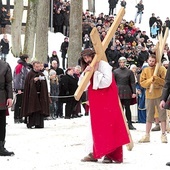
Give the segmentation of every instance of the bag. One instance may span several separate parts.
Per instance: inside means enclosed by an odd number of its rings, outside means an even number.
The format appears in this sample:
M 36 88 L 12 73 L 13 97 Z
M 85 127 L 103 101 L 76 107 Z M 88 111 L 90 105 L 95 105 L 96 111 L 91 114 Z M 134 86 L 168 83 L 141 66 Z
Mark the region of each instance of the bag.
M 13 101 L 11 108 L 11 111 L 14 111 L 16 102 L 16 98 L 17 94 L 14 94 Z

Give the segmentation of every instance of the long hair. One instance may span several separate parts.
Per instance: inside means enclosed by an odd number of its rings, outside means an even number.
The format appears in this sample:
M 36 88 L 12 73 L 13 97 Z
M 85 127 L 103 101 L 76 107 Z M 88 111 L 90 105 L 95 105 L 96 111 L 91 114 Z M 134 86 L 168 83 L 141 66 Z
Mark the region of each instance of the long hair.
M 84 70 L 88 65 L 84 60 L 83 56 L 84 57 L 87 56 L 89 57 L 93 57 L 91 58 L 93 59 L 95 55 L 96 54 L 94 50 L 90 48 L 88 48 L 86 49 L 81 52 L 80 63 L 82 70 L 83 72 Z

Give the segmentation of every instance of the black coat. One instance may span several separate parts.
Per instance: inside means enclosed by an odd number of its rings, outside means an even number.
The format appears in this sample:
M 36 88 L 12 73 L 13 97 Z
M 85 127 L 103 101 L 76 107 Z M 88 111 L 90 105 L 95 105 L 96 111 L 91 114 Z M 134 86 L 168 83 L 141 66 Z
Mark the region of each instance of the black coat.
M 107 54 L 108 63 L 114 68 L 114 69 L 119 67 L 119 63 L 118 62 L 119 56 L 117 51 L 115 50 L 109 50 Z
M 115 80 L 118 87 L 119 95 L 120 99 L 130 99 L 132 98 L 132 94 L 136 94 L 135 78 L 133 72 L 125 67 L 126 68 L 119 68 L 115 69 L 113 73 L 114 73 Z
M 60 77 L 59 84 L 59 96 L 70 96 L 74 95 L 75 92 L 78 86 L 78 78 L 71 76 L 67 74 L 66 75 L 62 75 L 62 77 Z M 59 98 L 59 101 L 64 102 L 62 103 L 67 102 L 73 100 L 75 100 L 74 97 L 69 97 L 67 98 Z
M 149 22 L 149 26 L 152 27 L 152 26 L 157 20 L 157 18 L 155 17 L 150 17 Z
M 64 41 L 61 45 L 61 53 L 62 51 L 61 57 L 64 58 L 66 57 L 67 52 L 69 44 L 68 42 Z
M 5 39 L 1 39 L 0 45 L 1 47 L 1 52 L 4 54 L 8 54 L 9 52 L 9 42 L 4 40 Z
M 115 8 L 118 2 L 118 0 L 108 0 L 109 6 L 109 8 Z
M 143 63 L 146 62 L 147 62 L 149 55 L 150 54 L 146 51 L 141 51 L 138 56 L 138 67 L 142 67 Z
M 169 64 L 167 71 L 165 79 L 165 83 L 162 94 L 161 100 L 164 100 L 166 102 L 165 109 L 170 109 L 170 96 L 169 98 L 170 90 L 170 66 Z
M 33 70 L 31 70 L 27 75 L 25 82 L 23 100 L 22 99 L 21 115 L 24 117 L 29 116 L 36 112 L 41 112 L 41 114 L 45 116 L 49 116 L 49 99 L 48 95 L 47 84 L 46 80 L 38 80 L 36 83 L 34 80 L 35 77 L 43 76 L 45 75 L 41 72 L 36 72 Z
M 8 63 L 4 62 L 5 61 L 0 60 L 0 110 L 4 110 L 7 109 L 6 104 L 7 99 L 10 98 L 12 99 L 13 98 L 12 87 L 12 76 L 11 69 Z

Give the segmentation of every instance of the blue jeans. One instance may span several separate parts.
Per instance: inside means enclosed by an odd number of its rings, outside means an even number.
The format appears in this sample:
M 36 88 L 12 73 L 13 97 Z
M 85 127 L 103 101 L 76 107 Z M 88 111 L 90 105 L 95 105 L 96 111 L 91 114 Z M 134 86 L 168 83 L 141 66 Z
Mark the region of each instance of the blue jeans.
M 138 15 L 139 15 L 139 23 L 141 23 L 142 17 L 143 12 L 139 12 L 139 14 L 137 11 L 134 22 L 136 23 Z
M 2 53 L 1 56 L 1 60 L 6 61 L 7 55 L 7 54 Z

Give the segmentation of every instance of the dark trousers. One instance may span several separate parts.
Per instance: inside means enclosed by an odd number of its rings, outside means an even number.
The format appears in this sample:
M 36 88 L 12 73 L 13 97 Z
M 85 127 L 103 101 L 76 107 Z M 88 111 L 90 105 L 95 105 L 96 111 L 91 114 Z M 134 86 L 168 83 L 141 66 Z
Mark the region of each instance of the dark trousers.
M 62 65 L 63 69 L 66 69 L 67 67 L 65 64 L 65 62 L 66 58 L 64 56 L 62 59 Z
M 113 15 L 114 9 L 115 8 L 109 8 L 109 15 Z
M 21 113 L 21 109 L 22 101 L 23 93 L 19 94 L 16 95 L 16 100 L 14 112 L 14 119 L 21 119 L 22 118 Z
M 6 110 L 0 110 L 0 141 L 5 141 L 6 131 Z
M 121 100 L 122 108 L 125 109 L 125 113 L 128 123 L 128 124 L 132 124 L 132 120 L 130 119 L 132 119 L 130 107 L 131 99 L 119 99 Z
M 58 104 L 57 113 L 56 117 L 62 117 L 63 115 L 63 101 L 62 103 L 59 99 Z
M 75 112 L 75 109 L 77 102 L 76 100 L 71 100 L 67 102 L 66 101 L 65 110 L 65 117 L 69 117 L 69 118 L 73 116 L 74 116 Z

